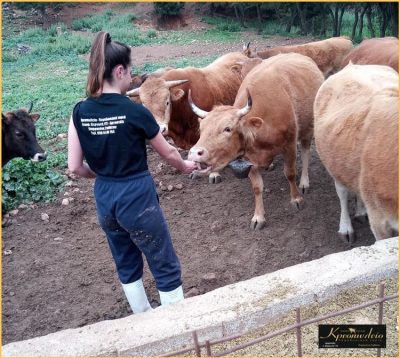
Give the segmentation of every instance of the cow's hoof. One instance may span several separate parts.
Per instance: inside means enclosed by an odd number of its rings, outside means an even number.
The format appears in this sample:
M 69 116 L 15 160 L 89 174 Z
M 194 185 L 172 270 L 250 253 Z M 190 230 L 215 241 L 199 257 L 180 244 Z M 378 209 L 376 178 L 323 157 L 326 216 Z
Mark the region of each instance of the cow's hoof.
M 261 230 L 266 224 L 265 219 L 264 221 L 258 220 L 252 220 L 250 224 L 250 228 L 253 230 Z
M 303 195 L 308 193 L 309 191 L 309 187 L 307 186 L 300 186 L 299 188 L 301 191 Z
M 304 201 L 302 197 L 301 197 L 291 200 L 291 204 L 293 208 L 297 210 L 301 210 L 303 209 L 305 204 L 304 205 Z
M 195 180 L 201 178 L 202 176 L 195 171 L 193 171 L 193 172 L 189 174 L 189 178 L 193 180 Z
M 342 233 L 339 232 L 338 234 L 340 239 L 345 243 L 351 246 L 352 246 L 355 240 L 355 234 L 354 232 L 348 233 L 350 232 Z
M 221 176 L 217 174 L 218 175 L 213 174 L 215 175 L 210 175 L 209 178 L 209 184 L 217 184 L 221 182 L 222 182 L 222 180 Z

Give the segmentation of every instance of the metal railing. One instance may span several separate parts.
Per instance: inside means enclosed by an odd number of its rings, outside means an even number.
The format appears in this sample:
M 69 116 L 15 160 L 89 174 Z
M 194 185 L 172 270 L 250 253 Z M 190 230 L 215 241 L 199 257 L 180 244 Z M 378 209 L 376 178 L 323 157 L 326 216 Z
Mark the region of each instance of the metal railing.
M 383 282 L 379 286 L 379 293 L 378 298 L 371 300 L 361 304 L 310 319 L 305 320 L 301 320 L 301 315 L 300 308 L 296 308 L 296 322 L 283 328 L 249 341 L 245 343 L 239 344 L 229 349 L 213 354 L 211 347 L 215 345 L 234 340 L 248 335 L 251 332 L 247 332 L 242 334 L 233 335 L 212 341 L 207 340 L 203 343 L 199 342 L 197 330 L 192 332 L 193 344 L 192 346 L 164 354 L 159 356 L 165 357 L 181 355 L 190 352 L 194 352 L 197 357 L 201 357 L 201 349 L 206 348 L 206 356 L 224 356 L 237 351 L 259 343 L 288 332 L 294 330 L 296 331 L 297 354 L 298 357 L 302 357 L 303 352 L 302 345 L 302 340 L 301 327 L 305 326 L 331 318 L 335 317 L 375 305 L 378 305 L 378 320 L 377 324 L 382 324 L 383 320 L 383 306 L 384 302 L 398 298 L 398 294 L 394 294 L 386 296 L 384 295 L 385 285 Z M 377 348 L 377 356 L 381 357 L 381 349 Z

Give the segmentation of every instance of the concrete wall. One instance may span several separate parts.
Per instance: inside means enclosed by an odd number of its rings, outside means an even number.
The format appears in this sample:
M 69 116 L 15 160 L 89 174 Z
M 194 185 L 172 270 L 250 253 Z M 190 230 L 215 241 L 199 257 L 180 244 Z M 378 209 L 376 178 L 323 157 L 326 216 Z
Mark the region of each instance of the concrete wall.
M 171 306 L 158 308 L 153 311 L 116 320 L 106 321 L 76 329 L 71 329 L 24 341 L 11 343 L 2 347 L 2 356 L 94 356 L 107 355 L 111 356 L 124 355 L 158 355 L 179 349 L 186 345 L 192 344 L 191 331 L 198 330 L 200 343 L 208 339 L 212 340 L 263 326 L 273 319 L 290 311 L 297 307 L 315 302 L 322 302 L 334 296 L 343 290 L 365 284 L 377 282 L 388 277 L 398 277 L 398 237 L 376 242 L 373 246 L 356 248 L 349 251 L 329 255 L 317 260 L 286 268 L 275 272 L 223 287 L 199 296 L 190 298 Z

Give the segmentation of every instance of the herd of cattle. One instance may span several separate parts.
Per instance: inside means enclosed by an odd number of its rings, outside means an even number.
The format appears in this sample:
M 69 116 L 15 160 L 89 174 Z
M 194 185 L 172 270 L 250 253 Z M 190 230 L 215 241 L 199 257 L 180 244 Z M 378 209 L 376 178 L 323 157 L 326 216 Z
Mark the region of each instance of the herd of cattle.
M 208 175 L 211 183 L 221 182 L 218 172 L 237 158 L 243 158 L 252 164 L 249 175 L 255 197 L 255 212 L 250 224 L 252 229 L 261 229 L 265 223 L 261 170 L 269 166 L 277 154 L 283 155 L 284 173 L 289 183 L 291 204 L 298 209 L 302 206 L 304 194 L 309 187 L 309 167 L 311 142 L 314 137 L 320 159 L 334 180 L 341 207 L 339 234 L 351 243 L 354 236 L 347 201 L 349 191 L 358 195 L 356 215 L 368 215 L 371 228 L 376 239 L 384 239 L 398 233 L 398 39 L 394 37 L 367 39 L 355 48 L 349 38 L 337 37 L 302 45 L 276 47 L 258 51 L 248 45 L 243 47 L 243 51 L 225 54 L 206 67 L 165 68 L 150 74 L 132 77 L 132 88 L 126 95 L 150 109 L 164 134 L 172 138 L 177 146 L 189 150 L 188 158 L 198 163 L 197 174 Z M 44 160 L 46 155 L 36 141 L 33 123 L 39 116 L 23 109 L 2 115 L 3 165 L 15 156 Z M 302 171 L 298 187 L 296 181 L 296 159 L 298 141 L 301 147 Z

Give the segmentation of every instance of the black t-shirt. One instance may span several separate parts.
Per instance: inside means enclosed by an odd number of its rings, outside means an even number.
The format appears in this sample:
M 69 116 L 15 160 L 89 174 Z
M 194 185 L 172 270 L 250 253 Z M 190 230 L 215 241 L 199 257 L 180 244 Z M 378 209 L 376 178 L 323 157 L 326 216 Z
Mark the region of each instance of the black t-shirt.
M 152 114 L 143 106 L 133 102 L 128 98 L 122 95 L 114 93 L 106 93 L 96 98 L 90 97 L 76 105 L 73 112 L 73 120 L 86 161 L 92 170 L 99 175 L 109 177 L 126 177 L 148 169 L 145 140 L 154 138 L 159 133 L 159 127 Z

